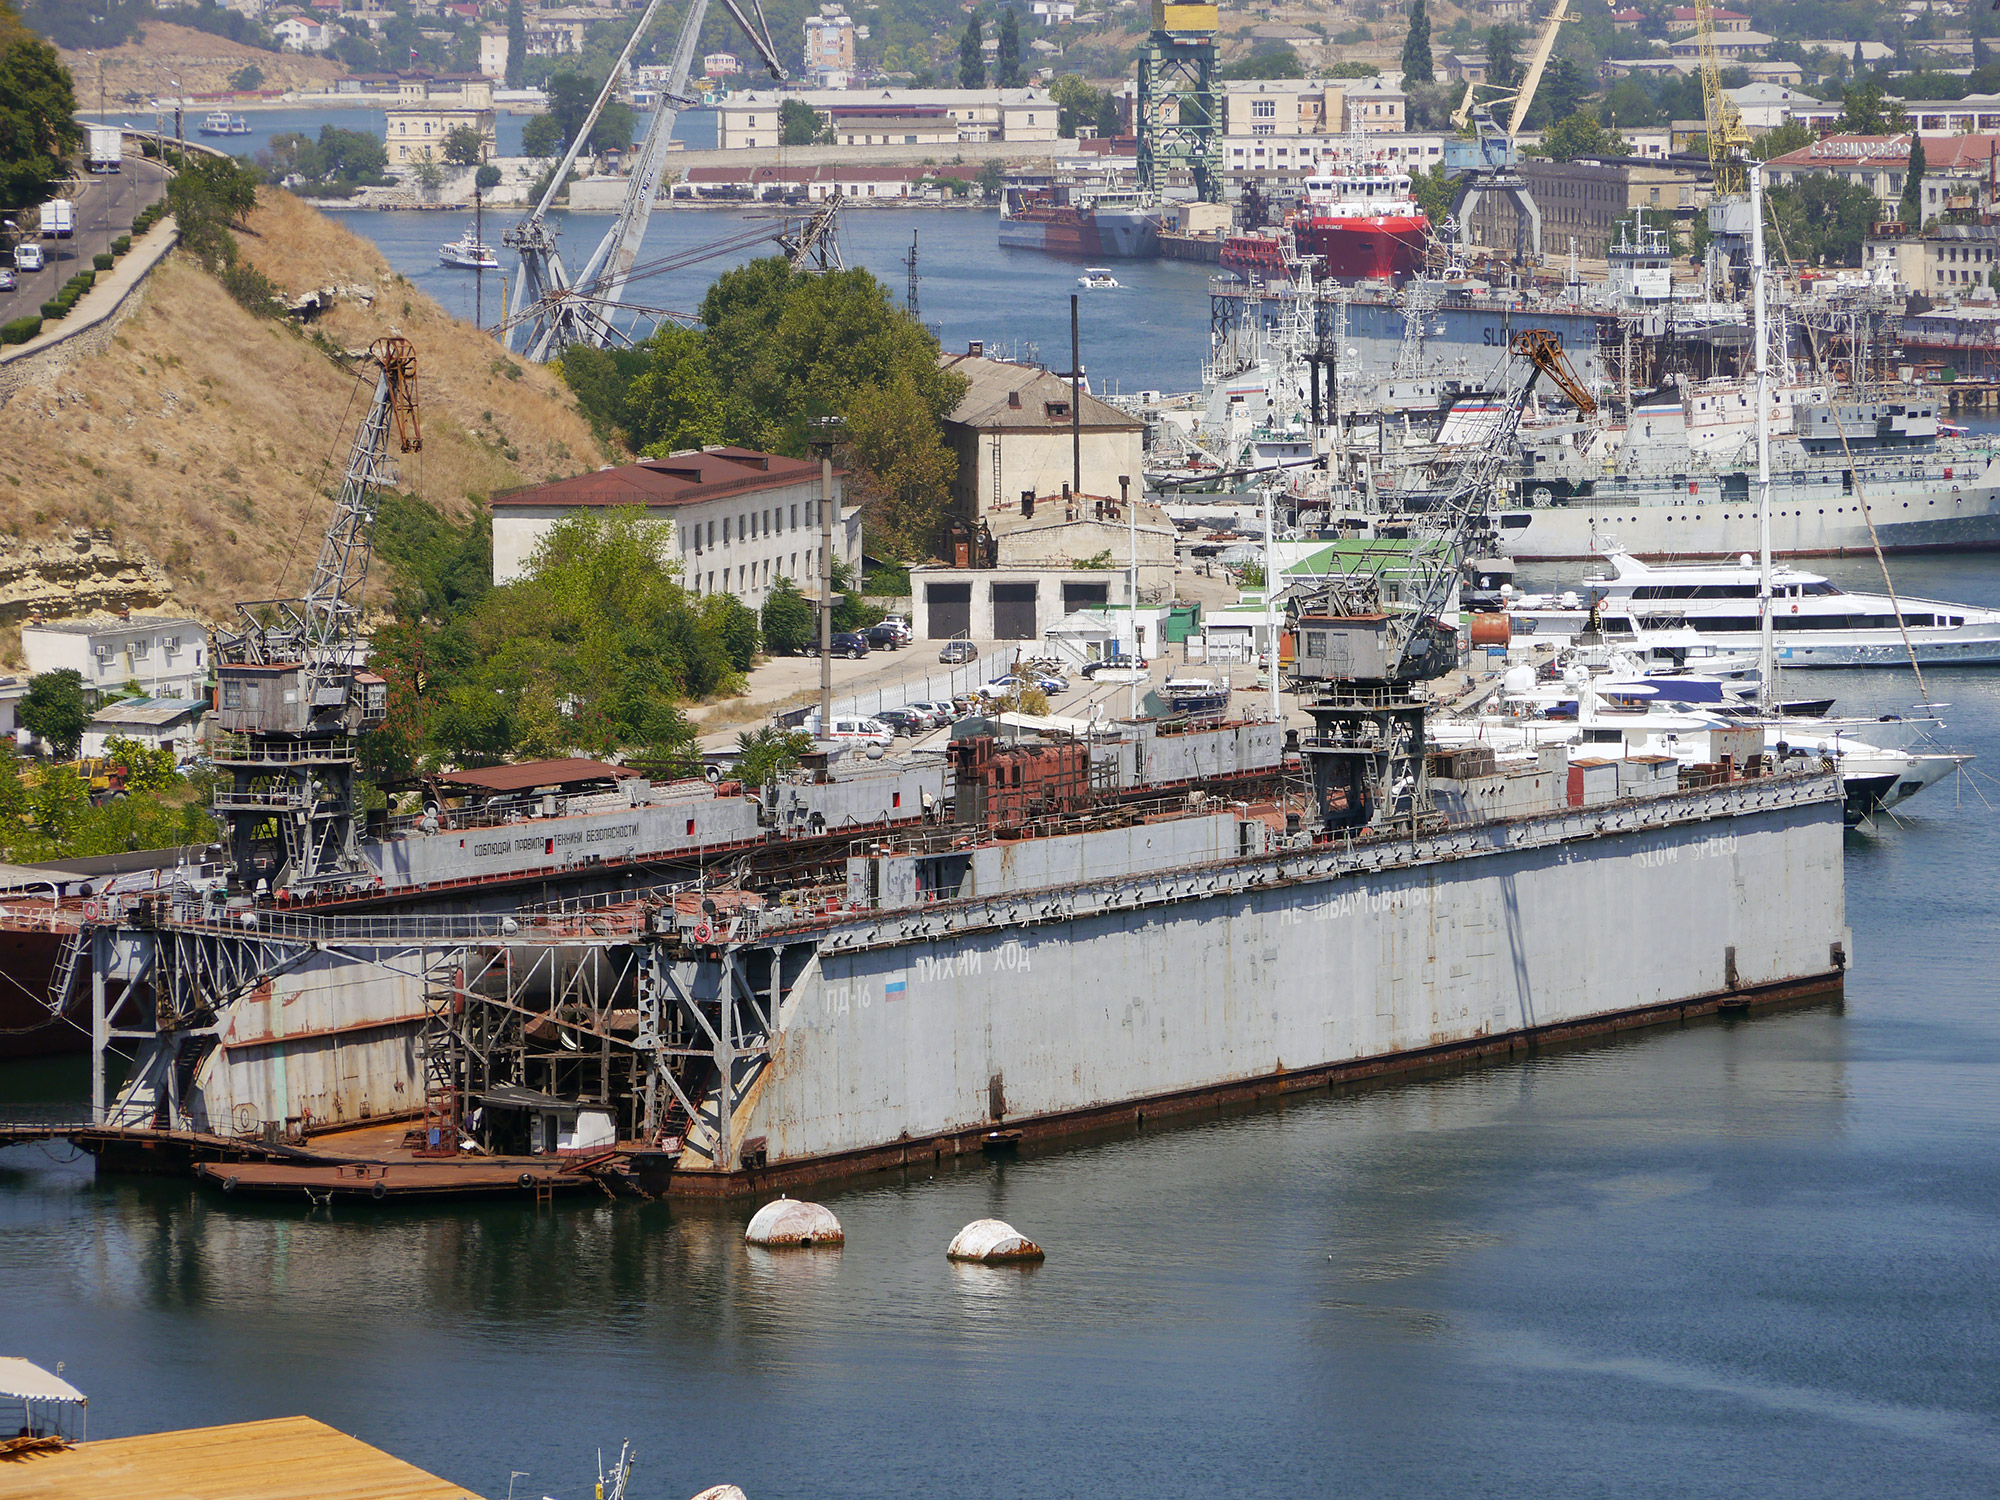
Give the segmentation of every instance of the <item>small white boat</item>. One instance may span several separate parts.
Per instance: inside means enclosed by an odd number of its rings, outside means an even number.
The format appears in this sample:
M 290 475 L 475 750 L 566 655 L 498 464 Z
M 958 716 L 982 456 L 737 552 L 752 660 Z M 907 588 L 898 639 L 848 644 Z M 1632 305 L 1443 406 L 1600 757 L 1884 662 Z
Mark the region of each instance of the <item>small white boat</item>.
M 232 116 L 225 111 L 214 111 L 205 116 L 197 131 L 201 136 L 234 136 L 251 134 L 251 128 L 242 115 Z
M 447 267 L 479 270 L 500 268 L 494 249 L 482 242 L 475 231 L 442 246 L 439 251 L 441 263 Z
M 1113 277 L 1108 268 L 1100 267 L 1091 267 L 1086 269 L 1085 273 L 1077 278 L 1077 284 L 1087 289 L 1119 289 L 1120 283 Z

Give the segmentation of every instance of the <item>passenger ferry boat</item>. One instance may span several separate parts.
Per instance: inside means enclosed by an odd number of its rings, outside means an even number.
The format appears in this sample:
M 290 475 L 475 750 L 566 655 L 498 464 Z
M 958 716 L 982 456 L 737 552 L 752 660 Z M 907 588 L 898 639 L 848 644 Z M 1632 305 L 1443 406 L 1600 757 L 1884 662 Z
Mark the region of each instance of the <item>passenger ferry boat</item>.
M 447 267 L 481 270 L 500 268 L 494 249 L 482 242 L 475 231 L 440 247 L 440 261 Z
M 242 115 L 231 116 L 225 111 L 217 110 L 206 115 L 198 128 L 198 133 L 203 136 L 214 137 L 240 136 L 252 133 L 252 128 Z
M 1845 592 L 1824 577 L 1780 564 L 1772 570 L 1772 623 L 1777 659 L 1781 665 L 1819 667 L 1898 666 L 1913 656 L 1922 664 L 2000 665 L 2000 611 L 1925 599 Z M 1659 630 L 1687 631 L 1721 651 L 1755 651 L 1760 644 L 1759 573 L 1747 554 L 1734 565 L 1649 565 L 1621 551 L 1611 551 L 1612 576 L 1584 580 L 1584 595 L 1521 595 L 1510 601 L 1508 612 L 1518 630 L 1538 636 L 1567 637 L 1588 629 L 1594 614 L 1606 635 L 1645 638 Z

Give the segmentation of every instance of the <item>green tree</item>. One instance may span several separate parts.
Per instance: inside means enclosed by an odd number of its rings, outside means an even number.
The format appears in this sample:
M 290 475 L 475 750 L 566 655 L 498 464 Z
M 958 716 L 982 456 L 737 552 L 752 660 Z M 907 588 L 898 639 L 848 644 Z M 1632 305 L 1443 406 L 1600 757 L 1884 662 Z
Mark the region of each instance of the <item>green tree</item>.
M 242 66 L 232 77 L 230 82 L 231 90 L 239 92 L 254 92 L 262 88 L 264 77 L 261 68 L 253 63 Z
M 1842 96 L 1843 113 L 1837 129 L 1843 134 L 1880 135 L 1907 129 L 1908 121 L 1900 103 L 1887 99 L 1880 84 L 1870 83 L 1848 85 Z
M 1256 42 L 1247 56 L 1218 69 L 1218 77 L 1229 81 L 1301 78 L 1305 76 L 1304 64 L 1288 42 Z
M 1418 169 L 1411 173 L 1412 192 L 1432 226 L 1441 225 L 1451 211 L 1456 198 L 1457 182 L 1448 176 L 1441 161 L 1426 169 Z
M 234 263 L 237 248 L 229 229 L 254 207 L 260 173 L 246 161 L 190 154 L 168 184 L 167 199 L 180 233 L 182 246 L 211 271 Z
M 1435 66 L 1431 44 L 1431 25 L 1424 0 L 1414 0 L 1401 55 L 1401 65 L 1404 75 L 1404 86 L 1429 84 L 1434 80 Z
M 523 0 L 508 0 L 505 18 L 508 46 L 505 79 L 506 87 L 517 88 L 521 86 L 527 51 L 523 5 Z
M 1859 265 L 1863 238 L 1879 216 L 1880 205 L 1869 188 L 1829 174 L 1806 176 L 1791 183 L 1773 185 L 1767 192 L 1768 209 L 1797 265 Z
M 475 187 L 484 193 L 500 185 L 502 178 L 501 168 L 492 163 L 482 163 L 475 172 Z
M 1484 40 L 1484 54 L 1487 66 L 1487 82 L 1503 88 L 1515 86 L 1521 81 L 1523 70 L 1518 57 L 1519 37 L 1513 25 L 1502 23 L 1488 28 Z
M 30 679 L 28 690 L 18 706 L 16 716 L 18 722 L 46 744 L 57 759 L 68 760 L 77 755 L 88 716 L 80 673 L 73 669 L 58 669 L 36 675 Z
M 998 32 L 999 45 L 994 72 L 994 83 L 1001 88 L 1016 88 L 1021 86 L 1024 76 L 1021 38 L 1015 9 L 1010 3 L 1000 13 Z
M 1048 94 L 1059 108 L 1058 131 L 1062 138 L 1075 138 L 1080 124 L 1097 124 L 1105 96 L 1076 73 L 1064 72 L 1049 85 Z
M 664 323 L 643 346 L 648 359 L 643 373 L 631 382 L 625 397 L 622 421 L 632 445 L 648 456 L 663 457 L 675 451 L 698 448 L 721 440 L 724 417 L 722 395 L 710 366 L 704 339 L 700 332 Z
M 835 143 L 835 135 L 830 120 L 804 101 L 797 99 L 785 99 L 780 106 L 780 145 L 797 146 Z
M 868 516 L 870 534 L 884 550 L 896 556 L 922 558 L 935 552 L 950 502 L 950 488 L 957 474 L 957 458 L 943 440 L 941 430 L 910 368 L 904 364 L 881 384 L 859 391 L 849 403 L 847 422 L 852 460 L 849 479 L 850 493 L 858 492 Z
M 66 850 L 91 811 L 90 786 L 73 765 L 57 765 L 44 768 L 28 792 L 29 810 L 39 837 L 58 850 Z
M 14 24 L 11 35 L 0 48 L 0 207 L 16 208 L 38 201 L 63 170 L 62 160 L 82 143 L 82 130 L 73 117 L 77 108 L 71 77 L 53 46 Z
M 1614 132 L 1601 125 L 1593 108 L 1583 108 L 1551 125 L 1543 135 L 1538 153 L 1558 161 L 1570 161 L 1584 156 L 1629 155 L 1629 145 Z
M 818 276 L 794 273 L 783 257 L 768 257 L 724 273 L 711 287 L 701 306 L 708 360 L 724 400 L 726 439 L 777 452 L 803 454 L 816 417 L 845 415 L 857 391 L 889 383 L 899 369 L 907 371 L 926 411 L 936 421 L 963 395 L 963 378 L 937 367 L 938 340 L 893 301 L 885 287 L 863 268 Z
M 128 793 L 154 793 L 172 790 L 182 784 L 183 779 L 178 770 L 175 753 L 171 746 L 148 747 L 138 741 L 126 737 L 112 736 L 105 741 L 104 760 L 110 765 L 123 767 L 126 773 L 125 786 Z
M 1529 114 L 1530 123 L 1543 128 L 1573 116 L 1582 108 L 1595 89 L 1594 77 L 1570 58 L 1557 58 L 1545 71 Z
M 1899 204 L 1899 216 L 1906 229 L 1911 231 L 1920 230 L 1924 223 L 1922 185 L 1926 170 L 1925 150 L 1921 136 L 1913 133 L 1904 182 Z
M 981 167 L 975 179 L 975 183 L 986 201 L 996 201 L 1004 189 L 1005 169 L 998 160 L 988 159 Z
M 434 191 L 441 187 L 443 180 L 443 173 L 439 164 L 427 157 L 416 160 L 408 169 L 409 175 L 419 186 L 427 191 Z
M 815 628 L 815 613 L 789 578 L 780 577 L 773 586 L 763 607 L 761 622 L 763 639 L 767 650 L 776 655 L 792 655 L 802 651 L 813 636 Z
M 485 142 L 482 132 L 472 125 L 454 127 L 444 138 L 442 154 L 445 161 L 459 165 L 479 165 L 484 158 Z
M 757 730 L 739 733 L 734 771 L 735 778 L 747 787 L 764 788 L 782 771 L 795 768 L 814 746 L 811 736 L 799 730 L 786 731 L 767 726 Z
M 984 34 L 982 21 L 976 9 L 970 16 L 959 46 L 959 86 L 966 89 L 984 88 L 986 81 L 986 72 L 983 53 Z
M 549 106 L 547 118 L 554 120 L 557 143 L 553 149 L 537 150 L 528 148 L 524 130 L 524 151 L 535 156 L 559 156 L 581 130 L 599 91 L 599 82 L 582 73 L 564 68 L 551 74 L 546 85 Z M 614 100 L 608 103 L 592 128 L 586 144 L 591 151 L 628 148 L 633 139 L 634 117 L 629 105 Z
M 546 113 L 529 118 L 523 129 L 522 150 L 526 156 L 545 159 L 558 157 L 564 152 L 566 145 L 560 125 L 552 115 Z
M 1769 160 L 1809 146 L 1816 138 L 1811 129 L 1798 121 L 1788 120 L 1783 124 L 1765 133 L 1753 142 L 1752 153 L 1760 159 Z

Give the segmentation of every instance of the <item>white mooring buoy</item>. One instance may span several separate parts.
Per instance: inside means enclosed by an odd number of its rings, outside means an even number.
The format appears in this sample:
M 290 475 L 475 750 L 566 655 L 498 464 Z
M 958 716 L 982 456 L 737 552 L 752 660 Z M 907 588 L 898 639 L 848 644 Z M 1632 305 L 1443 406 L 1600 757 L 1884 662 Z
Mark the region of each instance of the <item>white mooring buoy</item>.
M 995 1219 L 981 1219 L 967 1225 L 952 1241 L 947 1251 L 948 1259 L 986 1264 L 1041 1261 L 1045 1258 L 1044 1250 L 1003 1221 Z
M 708 1488 L 693 1497 L 693 1500 L 747 1500 L 745 1493 L 737 1486 L 725 1483 Z
M 762 1207 L 752 1219 L 746 1231 L 746 1243 L 768 1249 L 810 1248 L 842 1245 L 844 1234 L 836 1217 L 825 1206 L 781 1197 Z

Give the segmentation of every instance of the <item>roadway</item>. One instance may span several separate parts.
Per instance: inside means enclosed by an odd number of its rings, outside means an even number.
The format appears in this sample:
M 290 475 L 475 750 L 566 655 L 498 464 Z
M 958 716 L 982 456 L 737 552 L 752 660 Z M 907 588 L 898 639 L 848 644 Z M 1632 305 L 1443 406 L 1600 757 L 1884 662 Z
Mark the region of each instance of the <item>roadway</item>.
M 70 239 L 36 238 L 15 232 L 17 243 L 37 243 L 43 250 L 46 264 L 42 272 L 16 272 L 17 286 L 12 292 L 0 292 L 0 323 L 35 314 L 77 272 L 92 269 L 95 255 L 109 251 L 113 239 L 130 232 L 138 213 L 164 196 L 167 171 L 156 160 L 125 155 L 119 173 L 91 174 L 82 178 L 74 198 L 75 233 Z

